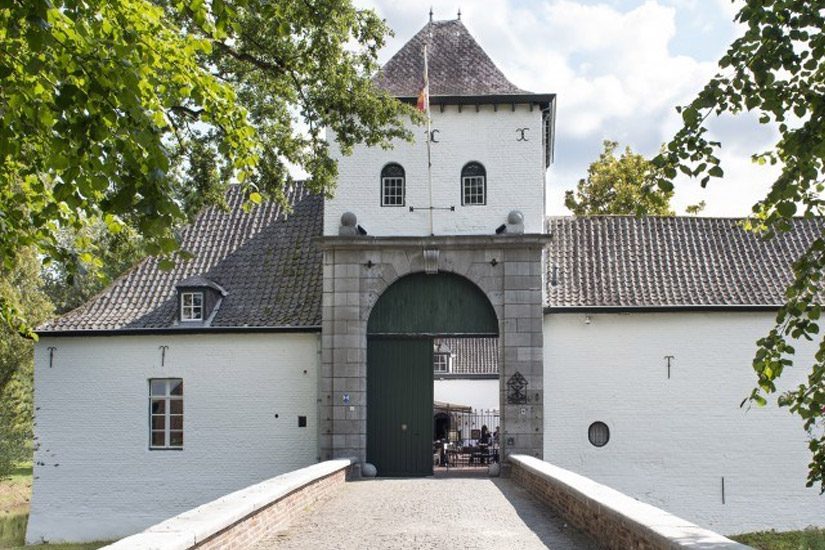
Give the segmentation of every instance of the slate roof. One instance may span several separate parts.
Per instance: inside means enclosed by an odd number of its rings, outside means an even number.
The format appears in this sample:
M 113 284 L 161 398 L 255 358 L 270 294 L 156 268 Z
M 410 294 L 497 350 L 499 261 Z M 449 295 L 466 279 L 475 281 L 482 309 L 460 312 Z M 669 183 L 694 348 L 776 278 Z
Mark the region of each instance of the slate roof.
M 546 223 L 552 239 L 546 251 L 548 311 L 581 308 L 775 307 L 783 303 L 784 290 L 791 280 L 791 264 L 825 228 L 823 220 L 795 220 L 792 230 L 765 241 L 741 228 L 739 218 L 606 217 L 552 218 Z M 86 304 L 40 327 L 41 332 L 69 332 L 160 329 L 177 330 L 177 285 L 188 279 L 213 281 L 227 292 L 210 326 L 202 329 L 275 329 L 318 330 L 321 323 L 322 257 L 313 240 L 322 235 L 322 198 L 308 192 L 299 183 L 286 194 L 294 209 L 290 215 L 271 202 L 245 213 L 240 189 L 234 186 L 228 194 L 229 211 L 208 207 L 183 233 L 183 247 L 196 255 L 169 272 L 160 271 L 154 257 L 141 262 Z M 456 350 L 455 373 L 496 374 L 497 339 L 439 339 L 445 345 Z
M 796 219 L 791 230 L 767 241 L 742 229 L 739 219 L 723 218 L 651 217 L 638 219 L 634 217 L 609 216 L 584 218 L 552 218 L 547 221 L 552 243 L 547 248 L 547 307 L 554 308 L 594 307 L 775 306 L 784 303 L 784 292 L 792 277 L 791 264 L 825 228 L 822 220 Z
M 449 374 L 455 375 L 468 374 L 480 374 L 495 375 L 499 374 L 498 363 L 499 357 L 498 338 L 438 338 L 433 340 L 434 352 L 448 352 L 454 354 L 452 368 Z M 441 376 L 444 374 L 440 373 L 435 376 Z
M 476 96 L 529 94 L 509 81 L 470 34 L 460 20 L 434 21 L 426 25 L 387 62 L 374 79 L 377 86 L 396 97 L 417 97 L 423 84 L 424 65 L 423 52 L 424 43 L 428 44 L 428 71 L 431 96 Z
M 286 193 L 294 211 L 289 215 L 274 203 L 265 203 L 245 213 L 242 208 L 244 199 L 238 186 L 232 186 L 227 195 L 229 211 L 214 207 L 207 208 L 182 233 L 182 248 L 193 253 L 195 258 L 181 263 L 169 272 L 159 271 L 156 258 L 147 258 L 116 280 L 105 290 L 86 304 L 41 327 L 41 332 L 137 329 L 167 329 L 175 327 L 178 311 L 176 285 L 185 280 L 196 281 L 206 278 L 227 291 L 210 326 L 214 328 L 237 327 L 269 328 L 274 327 L 320 327 L 322 284 L 322 257 L 312 240 L 322 232 L 322 198 L 309 192 L 298 183 Z

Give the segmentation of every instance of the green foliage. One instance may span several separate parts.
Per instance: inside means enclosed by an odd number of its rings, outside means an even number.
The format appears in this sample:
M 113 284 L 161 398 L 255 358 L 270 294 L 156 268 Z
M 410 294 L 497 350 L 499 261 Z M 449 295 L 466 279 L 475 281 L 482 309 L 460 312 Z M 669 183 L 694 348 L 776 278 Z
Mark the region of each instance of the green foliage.
M 220 195 L 220 187 L 233 179 L 245 183 L 251 204 L 267 196 L 281 201 L 290 179 L 286 166 L 294 165 L 307 171 L 311 189 L 330 194 L 335 180 L 335 165 L 323 140 L 322 127 L 336 133 L 345 153 L 357 142 L 386 146 L 393 139 L 411 137 L 399 115 L 414 112 L 373 87 L 369 80 L 388 29 L 372 11 L 355 10 L 348 0 L 198 0 L 190 2 L 159 0 L 0 0 L 0 259 L 9 270 L 22 249 L 29 247 L 69 268 L 79 263 L 93 268 L 102 265 L 99 250 L 85 236 L 86 228 L 102 224 L 113 235 L 128 226 L 137 231 L 145 253 L 163 256 L 164 265 L 169 265 L 179 247 L 175 229 L 186 220 L 185 210 Z M 31 320 L 0 297 L 0 315 L 10 326 L 33 337 Z M 60 238 L 68 234 L 79 236 L 70 245 Z
M 742 534 L 730 537 L 738 542 L 749 545 L 759 550 L 825 550 L 825 530 L 812 528 L 806 529 L 807 530 L 783 532 L 768 531 Z
M 704 210 L 706 206 L 705 200 L 701 200 L 700 202 L 692 205 L 688 205 L 685 209 L 686 214 L 696 216 Z
M 53 305 L 55 314 L 62 314 L 78 307 L 103 290 L 105 286 L 145 256 L 142 239 L 133 228 L 125 225 L 116 233 L 111 233 L 103 223 L 89 225 L 78 231 L 64 230 L 56 237 L 67 252 L 64 260 L 52 260 L 42 271 L 42 288 Z M 86 263 L 81 258 L 86 258 L 74 244 L 81 240 L 86 247 L 92 248 L 96 252 L 92 256 L 93 264 Z
M 782 168 L 766 197 L 754 205 L 749 228 L 767 237 L 791 229 L 793 217 L 819 218 L 823 215 L 825 180 L 825 15 L 821 1 L 799 0 L 747 0 L 735 18 L 745 29 L 744 35 L 733 42 L 719 63 L 720 71 L 689 105 L 680 108 L 684 125 L 654 161 L 664 174 L 658 185 L 662 190 L 672 190 L 672 180 L 679 172 L 700 178 L 703 187 L 713 178 L 721 178 L 723 173 L 717 153 L 722 144 L 707 138 L 706 119 L 713 114 L 754 112 L 761 123 L 777 128 L 779 139 L 770 150 L 753 153 L 753 161 L 762 164 L 769 163 Z M 747 400 L 758 405 L 766 404 L 766 395 L 777 391 L 776 382 L 786 368 L 793 364 L 794 339 L 821 340 L 806 382 L 793 390 L 782 394 L 778 402 L 800 417 L 808 434 L 812 460 L 809 467 L 808 486 L 818 485 L 825 494 L 825 343 L 819 335 L 823 273 L 825 269 L 825 239 L 824 235 L 816 239 L 793 266 L 795 279 L 787 292 L 787 302 L 778 313 L 775 326 L 766 337 L 759 340 L 753 366 L 758 378 L 758 385 Z
M 618 159 L 615 154 L 618 142 L 604 140 L 604 149 L 599 158 L 589 166 L 587 178 L 579 181 L 576 192 L 570 191 L 565 192 L 565 206 L 577 216 L 604 215 L 631 215 L 642 216 L 647 215 L 670 216 L 675 215 L 670 206 L 670 201 L 673 195 L 673 190 L 666 191 L 655 189 L 655 183 L 660 176 L 655 166 L 641 155 L 633 153 L 628 146 Z
M 33 346 L 31 340 L 24 338 L 9 326 L 0 323 L 0 478 L 6 477 L 16 462 L 30 459 L 32 431 Z M 52 305 L 40 287 L 40 262 L 31 248 L 18 255 L 18 263 L 11 269 L 0 268 L 0 297 L 36 324 L 44 321 L 52 314 Z

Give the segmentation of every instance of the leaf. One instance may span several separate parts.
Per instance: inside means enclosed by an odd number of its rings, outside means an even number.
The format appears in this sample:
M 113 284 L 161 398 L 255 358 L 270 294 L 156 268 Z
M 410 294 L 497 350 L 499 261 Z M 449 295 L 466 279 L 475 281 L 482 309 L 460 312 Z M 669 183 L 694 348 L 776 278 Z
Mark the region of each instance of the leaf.
M 777 209 L 780 215 L 786 218 L 789 218 L 794 216 L 797 210 L 796 204 L 790 201 L 786 201 L 777 204 Z
M 159 260 L 158 265 L 159 270 L 164 271 L 169 271 L 175 268 L 175 262 L 166 258 L 162 258 L 164 259 Z

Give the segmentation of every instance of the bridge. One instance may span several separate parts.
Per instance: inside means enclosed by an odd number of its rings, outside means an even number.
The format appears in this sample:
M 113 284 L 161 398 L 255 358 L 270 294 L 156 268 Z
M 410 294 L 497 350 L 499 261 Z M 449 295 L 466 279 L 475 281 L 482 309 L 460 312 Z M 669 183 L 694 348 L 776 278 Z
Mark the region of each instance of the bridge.
M 355 460 L 331 460 L 279 476 L 225 496 L 106 546 L 106 550 L 143 549 L 172 550 L 205 549 L 303 549 L 307 548 L 412 549 L 474 548 L 569 549 L 600 548 L 734 550 L 750 548 L 588 479 L 527 455 L 510 456 L 505 477 L 490 477 L 480 471 L 454 471 L 425 478 L 361 478 Z

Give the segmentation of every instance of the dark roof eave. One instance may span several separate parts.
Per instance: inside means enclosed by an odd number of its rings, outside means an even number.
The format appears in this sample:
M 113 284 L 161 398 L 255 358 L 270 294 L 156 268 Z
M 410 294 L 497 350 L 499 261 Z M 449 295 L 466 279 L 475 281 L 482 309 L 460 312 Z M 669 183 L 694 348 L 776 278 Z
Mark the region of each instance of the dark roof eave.
M 537 104 L 543 109 L 549 107 L 556 98 L 556 94 L 550 93 L 545 94 L 510 94 L 488 95 L 452 95 L 430 96 L 430 105 L 475 105 L 528 104 Z M 413 96 L 398 96 L 397 99 L 403 102 L 413 104 L 417 104 L 417 97 Z
M 682 305 L 665 305 L 609 306 L 544 306 L 544 314 L 571 313 L 648 313 L 673 312 L 771 312 L 779 310 L 783 305 L 777 304 L 712 304 L 708 305 L 694 304 L 686 304 Z
M 39 331 L 37 336 L 44 337 L 76 337 L 138 335 L 167 335 L 190 334 L 213 334 L 236 333 L 317 333 L 321 331 L 321 326 L 310 325 L 312 326 L 278 326 L 224 327 L 206 327 L 202 326 L 196 327 L 137 328 L 74 330 L 57 330 L 51 331 L 47 330 Z

